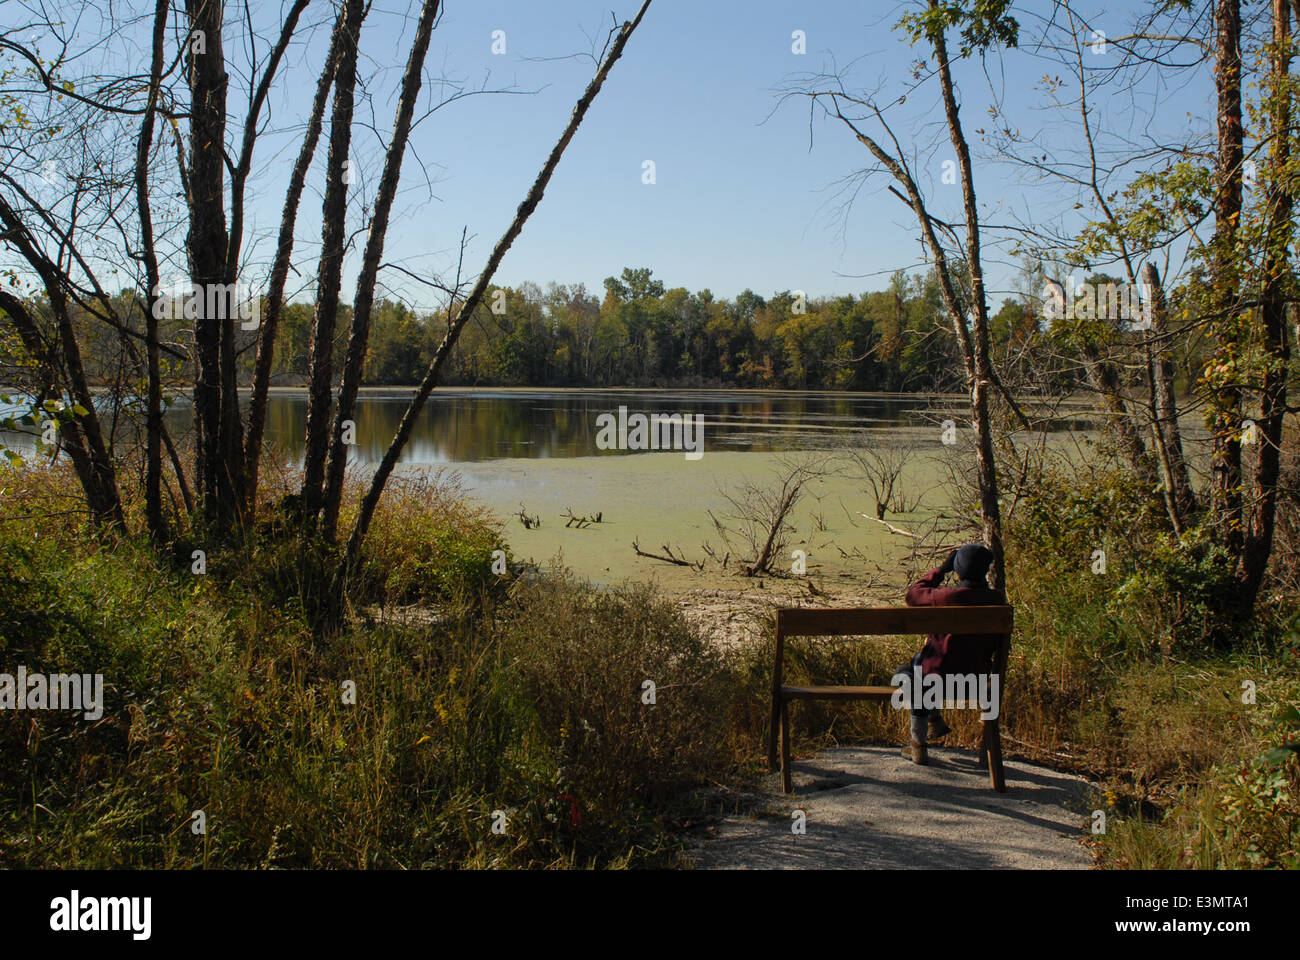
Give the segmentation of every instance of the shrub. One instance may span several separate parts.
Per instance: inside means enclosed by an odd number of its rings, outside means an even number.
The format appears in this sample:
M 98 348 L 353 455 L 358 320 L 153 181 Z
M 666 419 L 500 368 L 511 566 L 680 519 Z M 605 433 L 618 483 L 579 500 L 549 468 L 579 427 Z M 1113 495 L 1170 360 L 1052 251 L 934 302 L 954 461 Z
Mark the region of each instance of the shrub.
M 690 788 L 723 775 L 732 763 L 728 708 L 737 695 L 734 676 L 720 651 L 685 621 L 674 604 L 641 587 L 599 591 L 566 578 L 519 586 L 500 621 L 502 651 L 512 683 L 529 706 L 558 768 L 556 789 L 574 798 L 586 823 L 602 834 L 610 824 L 624 824 L 625 843 L 688 796 Z

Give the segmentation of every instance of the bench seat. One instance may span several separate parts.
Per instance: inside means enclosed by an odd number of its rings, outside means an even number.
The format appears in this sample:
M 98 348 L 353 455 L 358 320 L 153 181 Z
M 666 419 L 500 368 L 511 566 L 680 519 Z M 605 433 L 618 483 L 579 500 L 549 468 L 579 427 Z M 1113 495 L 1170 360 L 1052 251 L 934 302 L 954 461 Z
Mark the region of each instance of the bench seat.
M 781 692 L 784 698 L 789 699 L 863 700 L 874 700 L 891 699 L 898 689 L 891 686 L 831 686 L 781 686 Z
M 788 685 L 783 682 L 784 646 L 787 638 L 829 636 L 843 637 L 943 633 L 966 636 L 989 635 L 1001 638 L 988 670 L 996 675 L 998 695 L 997 712 L 983 723 L 981 742 L 981 762 L 987 761 L 991 787 L 1000 792 L 1006 791 L 998 722 L 1005 689 L 1005 671 L 1014 614 L 1010 606 L 982 606 L 855 608 L 781 608 L 776 611 L 775 650 L 772 680 L 771 722 L 768 749 L 769 765 L 775 770 L 779 761 L 784 792 L 791 792 L 789 704 L 793 700 L 868 701 L 892 700 L 897 688 L 890 686 L 862 685 Z

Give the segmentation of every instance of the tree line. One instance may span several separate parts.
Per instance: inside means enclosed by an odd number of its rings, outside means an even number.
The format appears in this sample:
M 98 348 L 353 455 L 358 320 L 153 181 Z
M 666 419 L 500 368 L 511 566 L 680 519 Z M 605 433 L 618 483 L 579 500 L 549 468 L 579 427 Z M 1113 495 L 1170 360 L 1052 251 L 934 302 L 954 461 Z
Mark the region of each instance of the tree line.
M 895 272 L 886 290 L 812 299 L 800 291 L 780 291 L 766 298 L 748 289 L 730 299 L 662 284 L 649 268 L 627 268 L 604 281 L 605 294 L 599 300 L 581 284 L 492 286 L 448 358 L 441 381 L 444 385 L 498 387 L 673 387 L 914 392 L 960 389 L 962 377 L 960 352 L 949 333 L 936 273 Z M 1091 274 L 1083 287 L 1094 300 L 1073 296 L 1056 317 L 1043 268 L 1026 264 L 1019 278 L 1025 292 L 1005 299 L 990 319 L 991 348 L 1006 366 L 1036 371 L 1036 390 L 1065 392 L 1088 387 L 1079 332 L 1089 322 L 1110 341 L 1118 342 L 1132 323 L 1092 292 L 1124 285 L 1111 275 Z M 415 309 L 399 300 L 379 297 L 371 305 L 370 333 L 359 382 L 367 387 L 417 385 L 446 330 L 446 312 Z M 309 378 L 315 304 L 294 301 L 280 306 L 270 376 L 275 385 L 303 385 Z M 88 311 L 73 308 L 72 324 L 83 347 L 83 362 L 91 384 L 111 384 L 118 364 L 118 345 Z M 265 309 L 265 302 L 244 309 L 235 330 L 237 383 L 251 387 L 256 371 L 257 324 Z M 162 342 L 180 346 L 189 327 L 183 293 L 164 309 L 159 329 Z M 178 358 L 165 377 L 169 397 L 182 396 L 194 373 L 189 358 Z M 111 307 L 126 318 L 141 318 L 145 306 L 126 290 Z M 1190 364 L 1200 353 L 1177 351 L 1182 385 Z M 342 363 L 345 339 L 336 336 L 331 351 L 334 370 Z M 0 369 L 16 370 L 19 354 L 0 352 Z M 32 314 L 48 319 L 49 305 L 39 298 L 27 305 Z M 353 306 L 340 302 L 336 308 L 342 326 L 352 322 Z

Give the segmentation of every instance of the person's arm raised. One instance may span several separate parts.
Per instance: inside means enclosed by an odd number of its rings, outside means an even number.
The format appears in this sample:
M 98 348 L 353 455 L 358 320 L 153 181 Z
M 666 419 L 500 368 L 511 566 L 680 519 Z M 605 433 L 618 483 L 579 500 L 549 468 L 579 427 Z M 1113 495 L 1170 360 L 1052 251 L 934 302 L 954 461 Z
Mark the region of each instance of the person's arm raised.
M 905 597 L 906 604 L 912 606 L 942 605 L 942 599 L 938 592 L 943 589 L 942 584 L 945 576 L 952 568 L 953 557 L 950 556 L 943 566 L 932 569 L 920 577 L 917 582 L 908 587 Z

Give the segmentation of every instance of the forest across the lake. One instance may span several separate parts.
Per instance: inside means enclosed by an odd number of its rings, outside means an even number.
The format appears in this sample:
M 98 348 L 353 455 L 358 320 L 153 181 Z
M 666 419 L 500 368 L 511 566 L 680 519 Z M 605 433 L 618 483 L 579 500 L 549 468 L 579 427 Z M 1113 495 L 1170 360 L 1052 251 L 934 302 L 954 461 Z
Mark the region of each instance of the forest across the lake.
M 460 334 L 443 368 L 440 383 L 450 386 L 594 387 L 657 387 L 926 392 L 959 388 L 963 368 L 959 345 L 951 336 L 937 273 L 896 270 L 885 289 L 833 297 L 789 289 L 765 296 L 747 289 L 732 298 L 665 285 L 649 267 L 628 268 L 604 281 L 604 291 L 589 291 L 583 283 L 522 283 L 515 287 L 488 286 L 482 306 Z M 1076 281 L 1043 262 L 1025 258 L 1016 275 L 1017 294 L 1005 297 L 990 318 L 990 337 L 1004 378 L 1033 377 L 1034 389 L 1074 389 L 1091 339 L 1117 340 L 1142 320 L 1106 290 L 1128 291 L 1129 285 L 1101 271 Z M 417 385 L 448 327 L 447 311 L 424 311 L 396 299 L 378 298 L 373 305 L 360 382 L 369 385 Z M 279 308 L 270 373 L 278 384 L 308 383 L 315 304 L 295 299 Z M 98 332 L 94 315 L 72 306 L 69 320 L 82 336 L 86 374 L 93 383 L 113 383 L 117 346 Z M 167 308 L 160 311 L 159 336 L 169 340 L 182 337 L 195 312 L 196 288 L 188 280 L 159 289 Z M 236 374 L 246 388 L 252 380 L 264 302 L 243 310 L 252 320 L 235 324 Z M 1169 353 L 1181 387 L 1191 383 L 1205 355 L 1203 345 L 1179 342 Z M 1055 316 L 1046 280 L 1058 274 L 1077 287 L 1067 309 Z M 125 317 L 139 316 L 149 305 L 128 290 L 111 299 L 114 312 Z M 341 369 L 346 343 L 340 336 L 331 347 L 333 369 Z M 344 329 L 352 321 L 352 305 L 339 303 L 337 323 Z M 194 374 L 183 362 L 172 370 L 180 382 Z

